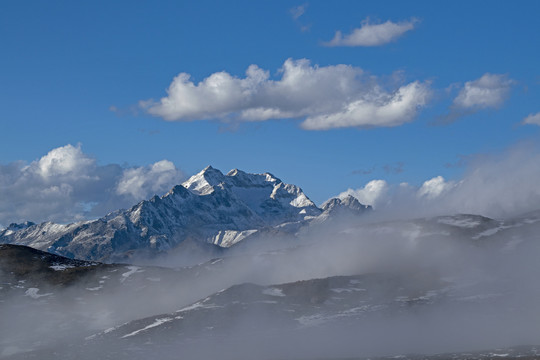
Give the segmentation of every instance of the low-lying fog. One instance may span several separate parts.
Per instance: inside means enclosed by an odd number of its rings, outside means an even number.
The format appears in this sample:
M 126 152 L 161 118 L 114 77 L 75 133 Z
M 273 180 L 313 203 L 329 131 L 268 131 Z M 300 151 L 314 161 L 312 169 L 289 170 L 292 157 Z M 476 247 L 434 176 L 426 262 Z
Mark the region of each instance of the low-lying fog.
M 87 336 L 128 321 L 178 310 L 204 297 L 235 284 L 250 282 L 260 284 L 276 284 L 340 275 L 383 273 L 405 275 L 422 273 L 435 276 L 447 284 L 446 288 L 457 301 L 446 301 L 424 308 L 416 308 L 408 314 L 383 318 L 380 322 L 358 323 L 357 328 L 342 330 L 330 327 L 331 331 L 313 329 L 286 339 L 272 338 L 271 345 L 246 333 L 252 344 L 259 342 L 268 344 L 268 357 L 288 355 L 282 349 L 289 349 L 291 357 L 314 356 L 357 356 L 408 352 L 427 353 L 540 343 L 540 285 L 538 281 L 540 244 L 537 240 L 540 224 L 534 214 L 512 221 L 494 222 L 478 217 L 452 218 L 368 224 L 338 222 L 311 227 L 296 239 L 265 239 L 260 241 L 275 243 L 279 250 L 257 253 L 257 244 L 232 249 L 223 260 L 174 271 L 140 268 L 137 276 L 108 279 L 115 282 L 98 291 L 88 291 L 88 284 L 57 290 L 51 296 L 42 290 L 33 297 L 18 294 L 4 300 L 0 307 L 2 355 L 51 346 L 62 348 L 70 343 L 79 342 Z M 144 271 L 164 271 L 158 281 L 145 276 Z M 486 300 L 486 308 L 468 305 Z M 249 318 L 238 318 L 238 324 L 249 322 Z M 130 268 L 119 268 L 120 273 L 129 273 Z M 196 354 L 197 342 L 190 345 Z M 245 355 L 247 344 L 240 353 Z M 237 346 L 226 348 L 232 352 Z

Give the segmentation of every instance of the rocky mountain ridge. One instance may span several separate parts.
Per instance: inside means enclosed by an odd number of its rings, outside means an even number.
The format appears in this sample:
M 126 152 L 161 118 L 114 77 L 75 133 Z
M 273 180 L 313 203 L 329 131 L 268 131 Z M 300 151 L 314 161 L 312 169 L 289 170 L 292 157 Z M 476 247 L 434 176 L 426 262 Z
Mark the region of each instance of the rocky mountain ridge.
M 348 208 L 358 213 L 371 209 L 353 199 L 336 200 L 323 209 L 319 208 L 305 195 L 300 187 L 285 183 L 270 173 L 251 174 L 235 169 L 226 174 L 209 166 L 182 184 L 173 187 L 167 194 L 142 201 L 127 210 L 118 210 L 100 219 L 64 225 L 47 222 L 39 224 L 28 223 L 11 225 L 0 232 L 0 242 L 27 246 L 72 258 L 110 262 L 115 261 L 127 261 L 135 255 L 153 255 L 170 251 L 186 240 L 190 239 L 223 247 L 227 247 L 270 230 L 290 234 L 322 215 L 325 219 L 338 208 Z

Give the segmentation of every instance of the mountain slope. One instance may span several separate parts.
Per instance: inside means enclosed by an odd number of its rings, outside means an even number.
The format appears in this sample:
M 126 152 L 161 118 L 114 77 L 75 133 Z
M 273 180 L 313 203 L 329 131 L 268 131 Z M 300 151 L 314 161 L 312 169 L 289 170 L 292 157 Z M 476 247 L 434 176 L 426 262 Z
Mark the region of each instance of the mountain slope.
M 338 276 L 265 286 L 247 283 L 232 286 L 170 313 L 155 315 L 118 325 L 92 335 L 65 348 L 56 349 L 49 355 L 46 348 L 38 353 L 39 359 L 90 359 L 97 358 L 136 359 L 158 358 L 163 359 L 213 359 L 355 359 L 366 354 L 401 354 L 420 349 L 442 349 L 449 344 L 459 347 L 471 346 L 469 338 L 479 320 L 501 317 L 501 324 L 505 323 L 505 314 L 499 314 L 510 294 L 489 294 L 480 288 L 464 290 L 432 273 L 417 272 L 404 274 L 370 274 L 351 276 Z M 501 350 L 492 350 L 491 355 L 478 353 L 473 357 L 469 354 L 414 356 L 401 355 L 388 358 L 437 359 L 495 358 L 506 353 Z M 532 354 L 530 348 L 518 351 L 509 350 L 508 354 Z M 459 330 L 459 335 L 453 335 L 454 327 Z M 502 334 L 511 332 L 500 329 Z
M 538 268 L 540 213 L 530 213 L 514 219 L 495 220 L 476 215 L 458 215 L 371 224 L 354 223 L 325 237 L 315 228 L 316 238 L 307 238 L 284 250 L 231 256 L 188 268 L 174 269 L 80 262 L 12 245 L 0 245 L 0 271 L 17 276 L 3 284 L 0 313 L 4 326 L 0 328 L 0 348 L 4 355 L 15 354 L 14 358 L 58 359 L 87 358 L 141 359 L 152 358 L 232 358 L 335 359 L 361 356 L 418 353 L 434 354 L 467 350 L 490 349 L 498 355 L 522 353 L 494 349 L 513 345 L 539 343 L 540 288 L 537 280 Z M 56 286 L 42 276 L 76 275 L 78 268 L 89 269 L 68 285 Z M 472 355 L 454 353 L 451 358 L 464 359 Z M 442 355 L 403 358 L 450 358 Z M 496 358 L 488 353 L 474 355 L 479 358 Z M 19 271 L 19 265 L 31 271 Z

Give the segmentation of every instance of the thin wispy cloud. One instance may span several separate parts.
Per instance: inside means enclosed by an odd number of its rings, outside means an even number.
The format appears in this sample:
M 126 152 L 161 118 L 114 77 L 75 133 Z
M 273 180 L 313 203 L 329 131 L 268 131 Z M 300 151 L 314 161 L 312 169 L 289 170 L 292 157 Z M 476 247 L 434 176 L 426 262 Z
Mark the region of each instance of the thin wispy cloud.
M 402 162 L 396 162 L 398 163 L 391 164 L 387 164 L 383 166 L 383 170 L 388 174 L 398 174 L 404 172 L 404 165 L 406 165 Z
M 350 175 L 368 175 L 374 172 L 375 168 L 376 167 L 373 167 L 369 169 L 356 169 L 351 172 Z
M 294 7 L 289 10 L 289 12 L 291 16 L 294 20 L 298 20 L 306 11 L 308 5 L 309 4 L 305 3 L 304 4 L 297 6 Z
M 182 73 L 175 77 L 168 89 L 167 96 L 158 101 L 150 100 L 140 102 L 140 106 L 150 114 L 171 121 L 218 120 L 226 123 L 237 122 L 253 122 L 287 118 L 302 119 L 301 128 L 308 130 L 326 130 L 336 128 L 359 127 L 387 127 L 398 126 L 413 120 L 423 106 L 427 104 L 431 94 L 429 83 L 416 81 L 406 84 L 388 86 L 378 78 L 365 72 L 360 68 L 349 65 L 316 66 L 306 59 L 295 60 L 288 58 L 278 72 L 281 77 L 275 80 L 270 78 L 269 72 L 254 65 L 250 65 L 242 79 L 223 71 L 212 74 L 198 83 L 192 81 L 189 74 Z
M 466 155 L 458 154 L 457 156 L 458 160 L 454 162 L 448 162 L 444 164 L 444 167 L 448 169 L 455 168 L 461 168 L 465 166 L 466 166 L 467 162 L 471 160 L 471 155 Z
M 527 124 L 536 125 L 540 126 L 540 112 L 534 114 L 530 114 L 525 118 L 523 119 L 522 124 Z
M 343 46 L 354 47 L 367 47 L 380 46 L 396 40 L 408 31 L 413 30 L 418 22 L 418 20 L 413 18 L 412 20 L 395 23 L 389 20 L 383 23 L 371 23 L 369 19 L 365 19 L 362 23 L 360 28 L 356 28 L 349 34 L 344 34 L 340 31 L 336 32 L 333 39 L 323 44 L 323 45 L 331 47 Z
M 305 32 L 309 30 L 311 26 L 311 24 L 306 24 L 301 18 L 306 12 L 306 11 L 308 7 L 308 3 L 304 3 L 304 4 L 289 9 L 289 13 L 292 18 L 294 21 L 299 27 L 302 32 Z

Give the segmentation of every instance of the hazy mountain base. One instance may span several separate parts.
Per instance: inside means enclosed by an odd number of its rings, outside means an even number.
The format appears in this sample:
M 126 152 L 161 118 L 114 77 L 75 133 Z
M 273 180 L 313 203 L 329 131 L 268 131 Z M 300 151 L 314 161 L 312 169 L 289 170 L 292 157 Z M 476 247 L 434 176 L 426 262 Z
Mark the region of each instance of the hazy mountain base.
M 117 265 L 117 271 L 106 274 L 110 279 L 95 278 L 94 288 L 104 281 L 110 285 L 97 290 L 76 286 L 49 295 L 36 283 L 31 286 L 41 290 L 26 294 L 30 286 L 29 279 L 21 278 L 12 284 L 2 306 L 2 339 L 5 345 L 17 344 L 11 353 L 34 349 L 39 351 L 27 354 L 18 354 L 19 358 L 159 358 L 328 358 L 413 353 L 441 353 L 459 350 L 493 349 L 504 346 L 540 343 L 540 287 L 536 278 L 540 267 L 537 260 L 540 253 L 538 214 L 528 214 L 517 219 L 497 221 L 477 216 L 464 215 L 365 225 L 343 223 L 311 229 L 291 248 L 260 255 L 256 243 L 253 249 L 243 249 L 240 256 L 231 256 L 194 267 L 175 270 Z M 335 285 L 332 275 L 367 274 L 347 279 L 348 284 Z M 328 284 L 314 287 L 321 300 L 311 301 L 309 284 Z M 370 277 L 378 280 L 360 287 L 351 281 Z M 291 284 L 262 287 L 255 285 L 229 286 L 247 281 L 262 284 Z M 163 274 L 158 282 L 151 271 L 173 274 L 168 281 Z M 387 289 L 383 297 L 361 297 L 378 293 L 377 286 Z M 401 279 L 402 284 L 383 282 L 380 278 Z M 294 289 L 305 297 L 297 299 L 290 289 Z M 98 335 L 85 341 L 81 340 L 94 334 Z M 320 280 L 297 281 L 324 277 Z M 63 312 L 67 314 L 55 320 Z
M 319 279 L 266 287 L 248 284 L 234 286 L 177 311 L 127 323 L 88 337 L 83 342 L 75 341 L 52 350 L 45 348 L 37 352 L 22 354 L 9 358 L 16 359 L 93 359 L 97 358 L 118 359 L 146 359 L 150 358 L 171 359 L 288 359 L 343 358 L 361 354 L 400 354 L 421 350 L 434 353 L 438 349 L 472 348 L 469 336 L 479 329 L 479 325 L 500 327 L 504 319 L 516 321 L 513 314 L 500 314 L 502 296 L 480 296 L 463 298 L 460 291 L 428 274 L 423 273 L 403 276 L 377 274 Z M 503 329 L 497 338 L 491 333 L 488 340 L 477 336 L 473 339 L 474 345 L 512 342 Z M 487 358 L 510 354 L 495 350 L 481 355 Z M 452 358 L 473 358 L 468 354 L 453 354 Z M 439 356 L 411 356 L 406 358 L 446 358 Z M 496 324 L 491 318 L 498 314 Z

